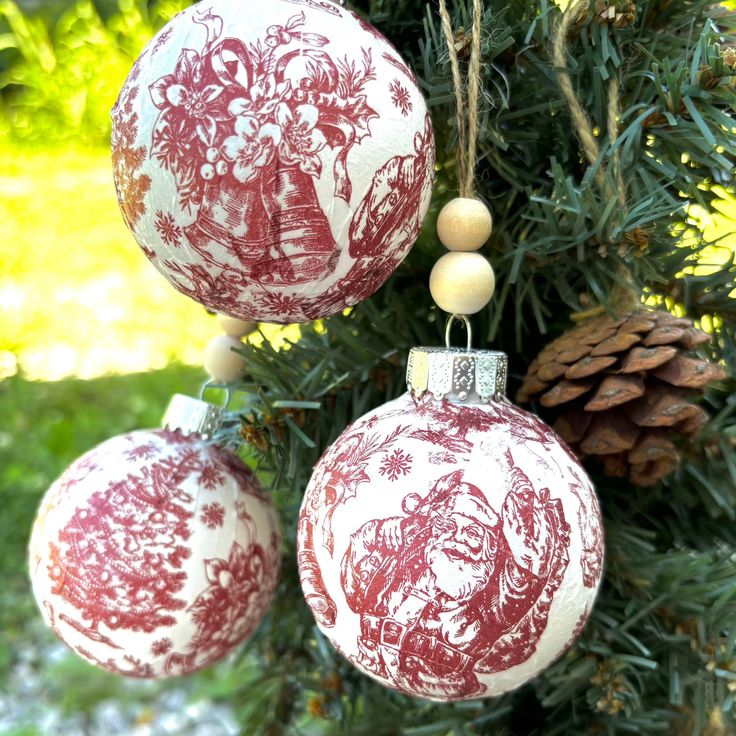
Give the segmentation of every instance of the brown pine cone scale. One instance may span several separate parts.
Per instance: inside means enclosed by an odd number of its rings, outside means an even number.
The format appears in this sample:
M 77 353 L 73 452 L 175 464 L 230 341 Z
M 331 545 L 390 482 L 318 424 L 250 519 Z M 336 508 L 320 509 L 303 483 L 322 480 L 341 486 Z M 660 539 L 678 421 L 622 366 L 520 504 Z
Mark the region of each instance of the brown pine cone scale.
M 618 319 L 602 316 L 581 323 L 545 347 L 531 364 L 517 397 L 518 402 L 537 401 L 555 416 L 554 428 L 582 458 L 600 457 L 604 473 L 616 477 L 628 477 L 636 484 L 646 486 L 655 484 L 676 467 L 680 459 L 678 443 L 701 434 L 710 417 L 696 402 L 698 390 L 727 377 L 723 368 L 688 352 L 708 342 L 712 337 L 694 326 L 690 320 L 676 317 L 666 312 L 641 309 Z

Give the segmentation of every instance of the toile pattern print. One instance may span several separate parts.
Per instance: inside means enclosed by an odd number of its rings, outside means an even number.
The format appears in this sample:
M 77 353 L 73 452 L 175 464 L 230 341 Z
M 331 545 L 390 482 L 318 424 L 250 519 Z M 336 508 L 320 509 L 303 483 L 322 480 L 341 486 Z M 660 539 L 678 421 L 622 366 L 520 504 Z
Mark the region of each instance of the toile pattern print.
M 108 671 L 134 677 L 157 677 L 192 672 L 220 659 L 251 634 L 268 606 L 278 578 L 280 537 L 273 509 L 263 496 L 251 471 L 232 455 L 177 432 L 159 431 L 131 433 L 106 442 L 73 464 L 49 490 L 37 514 L 30 547 L 30 563 L 34 592 L 45 618 L 57 635 L 81 656 Z
M 579 632 L 591 608 L 600 581 L 603 546 L 598 505 L 590 482 L 549 427 L 506 401 L 463 405 L 407 394 L 358 420 L 328 449 L 318 463 L 303 502 L 299 525 L 298 560 L 305 595 L 320 628 L 353 664 L 376 679 L 407 694 L 438 700 L 454 700 L 496 695 L 520 684 L 553 661 Z
M 245 2 L 246 8 L 218 0 L 198 4 L 180 13 L 151 43 L 137 62 L 113 111 L 113 164 L 118 197 L 125 221 L 151 261 L 178 289 L 209 308 L 249 320 L 281 322 L 305 321 L 333 314 L 370 296 L 393 272 L 416 240 L 430 200 L 434 166 L 434 144 L 429 116 L 413 75 L 391 46 L 375 29 L 334 3 L 318 0 L 275 0 L 269 3 Z

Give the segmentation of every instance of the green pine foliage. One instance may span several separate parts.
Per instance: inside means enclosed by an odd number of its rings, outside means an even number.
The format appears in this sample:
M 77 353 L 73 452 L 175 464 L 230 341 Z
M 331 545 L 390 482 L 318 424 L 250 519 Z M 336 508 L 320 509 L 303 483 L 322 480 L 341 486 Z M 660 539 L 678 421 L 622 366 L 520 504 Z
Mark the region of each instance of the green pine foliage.
M 444 251 L 433 232 L 437 211 L 456 191 L 453 92 L 435 5 L 418 0 L 376 0 L 354 3 L 413 61 L 430 105 L 438 147 L 437 184 L 433 204 L 417 246 L 387 286 L 348 313 L 305 328 L 288 352 L 249 348 L 251 408 L 243 417 L 247 436 L 268 447 L 254 455 L 282 510 L 286 541 L 284 576 L 275 608 L 246 657 L 250 674 L 240 700 L 250 713 L 244 732 L 432 736 L 471 734 L 726 734 L 736 729 L 736 526 L 736 405 L 730 381 L 711 389 L 704 400 L 714 418 L 698 445 L 689 448 L 682 466 L 657 488 L 647 490 L 593 474 L 604 512 L 607 542 L 605 580 L 591 620 L 575 647 L 531 684 L 498 699 L 438 706 L 392 693 L 352 670 L 320 635 L 302 601 L 293 553 L 299 503 L 316 458 L 351 420 L 402 392 L 407 349 L 416 344 L 441 344 L 444 316 L 432 304 L 426 286 L 431 266 Z M 708 355 L 732 367 L 736 349 L 733 251 L 715 247 L 693 227 L 693 205 L 708 213 L 718 206 L 719 193 L 731 186 L 736 155 L 736 75 L 732 53 L 736 18 L 702 0 L 615 2 L 624 19 L 617 27 L 600 18 L 606 2 L 596 2 L 569 37 L 568 69 L 596 130 L 601 160 L 591 167 L 581 152 L 550 56 L 551 38 L 561 13 L 554 3 L 487 0 L 483 26 L 483 102 L 479 146 L 479 195 L 492 205 L 496 224 L 488 249 L 500 283 L 492 309 L 474 320 L 477 347 L 507 350 L 512 368 L 511 396 L 537 350 L 570 326 L 570 315 L 598 303 L 610 307 L 610 293 L 624 278 L 651 301 L 676 309 L 717 333 Z M 621 109 L 618 139 L 613 145 L 605 129 L 609 78 L 620 79 Z M 628 199 L 625 208 L 614 198 L 616 149 Z M 454 5 L 455 27 L 470 28 L 469 8 L 461 0 Z M 602 192 L 595 178 L 599 166 L 607 180 Z M 254 688 L 262 707 L 251 710 Z

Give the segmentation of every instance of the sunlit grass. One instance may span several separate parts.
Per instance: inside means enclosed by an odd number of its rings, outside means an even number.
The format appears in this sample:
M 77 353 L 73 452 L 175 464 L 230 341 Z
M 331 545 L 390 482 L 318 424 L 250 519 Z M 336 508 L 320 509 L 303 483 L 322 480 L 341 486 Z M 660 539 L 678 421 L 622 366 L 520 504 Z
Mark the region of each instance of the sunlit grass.
M 160 368 L 173 361 L 199 365 L 207 340 L 220 333 L 216 320 L 197 304 L 174 290 L 147 260 L 124 225 L 116 201 L 108 152 L 104 149 L 21 150 L 0 147 L 0 226 L 4 235 L 0 247 L 0 377 L 21 371 L 27 378 L 54 381 L 69 376 L 92 378 L 112 373 L 121 374 Z M 279 344 L 284 336 L 296 340 L 298 328 L 282 331 L 272 325 L 262 328 L 272 343 Z
M 192 364 L 198 363 L 207 340 L 217 332 L 216 322 L 200 307 L 175 291 L 150 265 L 125 228 L 119 212 L 112 183 L 108 153 L 103 150 L 22 151 L 7 149 L 0 151 L 0 222 L 4 234 L 0 251 L 0 360 L 8 374 L 15 363 L 27 377 L 50 380 L 74 375 L 85 379 L 110 373 L 127 373 L 161 367 L 174 360 Z

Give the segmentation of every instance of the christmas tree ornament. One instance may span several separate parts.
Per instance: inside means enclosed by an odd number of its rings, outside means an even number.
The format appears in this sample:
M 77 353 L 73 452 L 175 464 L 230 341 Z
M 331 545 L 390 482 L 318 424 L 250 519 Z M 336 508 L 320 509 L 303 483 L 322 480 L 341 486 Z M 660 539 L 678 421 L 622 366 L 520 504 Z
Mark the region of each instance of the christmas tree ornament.
M 246 368 L 245 358 L 236 351 L 243 350 L 244 345 L 238 338 L 228 335 L 220 335 L 211 339 L 205 348 L 204 359 L 204 365 L 205 369 L 213 381 L 220 384 L 232 384 L 237 382 L 242 378 Z
M 223 658 L 252 634 L 268 607 L 277 583 L 280 559 L 280 535 L 276 514 L 252 472 L 231 452 L 205 440 L 220 429 L 226 413 L 211 404 L 176 395 L 167 413 L 164 429 L 132 432 L 106 441 L 75 461 L 50 488 L 41 504 L 32 531 L 29 560 L 34 595 L 45 620 L 61 640 L 89 662 L 117 674 L 142 678 L 158 678 L 195 672 Z
M 643 486 L 654 485 L 673 470 L 680 461 L 679 443 L 697 438 L 710 416 L 696 401 L 696 391 L 725 378 L 725 371 L 719 366 L 690 353 L 693 349 L 710 341 L 708 334 L 694 327 L 690 319 L 676 317 L 664 311 L 637 309 L 617 319 L 606 315 L 586 320 L 546 346 L 530 365 L 517 398 L 520 402 L 537 401 L 555 417 L 554 427 L 581 458 L 599 457 L 605 473 L 618 477 L 628 476 L 633 483 Z
M 178 289 L 210 309 L 247 321 L 296 322 L 329 316 L 368 297 L 389 277 L 415 242 L 429 204 L 434 173 L 434 141 L 427 109 L 412 71 L 387 40 L 364 20 L 330 0 L 243 0 L 237 3 L 215 0 L 203 6 L 198 3 L 180 13 L 152 40 L 135 63 L 113 110 L 112 155 L 118 198 L 127 225 L 153 264 Z
M 603 556 L 603 535 L 598 504 L 592 485 L 577 459 L 545 423 L 503 399 L 508 361 L 503 353 L 453 349 L 414 348 L 410 355 L 407 381 L 409 392 L 360 418 L 329 447 L 317 465 L 303 501 L 298 532 L 298 563 L 304 594 L 320 629 L 348 660 L 369 676 L 406 694 L 443 701 L 495 696 L 524 684 L 569 648 L 590 614 L 600 581 Z

